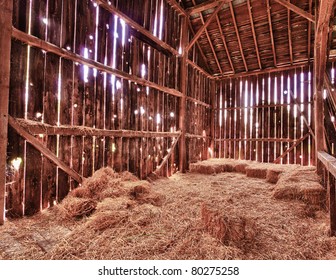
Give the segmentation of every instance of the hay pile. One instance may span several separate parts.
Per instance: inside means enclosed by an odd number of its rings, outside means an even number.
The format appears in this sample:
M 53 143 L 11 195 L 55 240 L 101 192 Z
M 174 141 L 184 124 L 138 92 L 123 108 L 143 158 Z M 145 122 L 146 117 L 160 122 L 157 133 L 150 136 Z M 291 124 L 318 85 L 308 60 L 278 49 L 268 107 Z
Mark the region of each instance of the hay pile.
M 246 244 L 251 245 L 254 241 L 257 233 L 256 228 L 254 221 L 250 220 L 246 217 L 235 213 L 228 207 L 223 211 L 216 210 L 216 207 L 203 204 L 201 209 L 201 213 L 202 221 L 206 230 L 214 237 L 218 239 L 222 243 L 226 245 L 233 245 L 242 248 Z
M 326 191 L 320 183 L 320 178 L 316 173 L 314 168 L 308 167 L 300 167 L 290 172 L 286 172 L 281 175 L 279 180 L 274 188 L 273 197 L 279 199 L 296 199 L 301 200 L 311 205 L 318 206 L 324 209 L 326 202 Z
M 176 174 L 168 179 L 159 179 L 152 184 L 134 179 L 124 181 L 119 174 L 112 173 L 111 179 L 104 178 L 105 188 L 98 182 L 100 193 L 110 189 L 112 196 L 103 198 L 98 192 L 92 191 L 93 187 L 88 191 L 87 186 L 83 184 L 80 198 L 72 193 L 65 199 L 90 199 L 96 202 L 95 210 L 89 214 L 84 214 L 82 218 L 74 217 L 61 218 L 58 206 L 33 217 L 7 222 L 0 230 L 0 235 L 6 237 L 6 242 L 0 242 L 0 257 L 6 259 L 145 259 L 193 259 L 336 259 L 336 238 L 328 237 L 329 223 L 328 214 L 319 207 L 309 206 L 301 200 L 280 200 L 272 197 L 276 185 L 267 182 L 263 179 L 249 178 L 244 174 L 231 172 L 206 176 L 196 173 Z M 111 173 L 102 170 L 100 177 Z M 114 188 L 123 191 L 117 194 L 112 192 Z M 287 170 L 279 176 L 281 180 Z M 160 198 L 159 204 L 153 197 Z M 49 246 L 43 245 L 47 239 Z
M 130 204 L 134 202 L 141 204 L 147 203 L 157 206 L 161 206 L 164 200 L 164 196 L 152 191 L 151 185 L 146 181 L 141 181 L 132 174 L 128 172 L 118 173 L 114 172 L 112 168 L 107 167 L 101 169 L 94 173 L 94 175 L 84 181 L 82 186 L 75 189 L 63 200 L 61 204 L 57 205 L 56 208 L 61 217 L 66 218 L 77 218 L 77 219 L 90 216 L 97 208 L 98 212 L 107 202 L 110 208 L 116 207 L 113 205 L 119 202 L 118 197 Z M 108 223 L 101 218 L 105 213 L 102 213 L 96 218 L 104 224 Z M 111 220 L 110 224 L 113 224 L 115 219 L 111 217 L 111 213 L 107 213 Z M 114 213 L 117 219 L 123 213 Z

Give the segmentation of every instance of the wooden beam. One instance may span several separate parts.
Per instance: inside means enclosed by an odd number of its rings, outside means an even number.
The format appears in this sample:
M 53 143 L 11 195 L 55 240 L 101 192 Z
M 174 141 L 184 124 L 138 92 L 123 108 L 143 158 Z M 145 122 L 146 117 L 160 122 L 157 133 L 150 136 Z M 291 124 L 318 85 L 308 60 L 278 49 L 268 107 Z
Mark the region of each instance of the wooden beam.
M 128 80 L 137 83 L 141 85 L 150 87 L 178 97 L 182 97 L 182 93 L 180 91 L 162 86 L 144 79 L 137 76 L 133 75 L 127 73 L 103 64 L 98 62 L 91 59 L 85 58 L 79 55 L 45 41 L 21 31 L 13 27 L 12 30 L 12 34 L 13 38 L 21 41 L 31 46 L 37 47 L 48 52 L 50 52 L 72 61 L 88 66 L 107 73 L 112 74 L 120 78 Z
M 215 79 L 213 75 L 210 74 L 202 68 L 189 59 L 187 59 L 187 64 L 191 65 L 194 69 L 196 69 L 206 76 L 207 78 L 211 79 Z
M 168 154 L 163 158 L 163 160 L 159 166 L 158 165 L 156 169 L 153 173 L 157 175 L 161 172 L 162 168 L 164 167 L 168 160 L 171 156 L 173 153 L 175 149 L 175 147 L 178 142 L 180 138 L 181 134 L 179 134 L 177 138 L 173 141 L 172 145 L 169 150 Z
M 8 138 L 8 119 L 9 97 L 10 71 L 11 49 L 11 28 L 12 24 L 13 2 L 12 0 L 0 0 L 0 30 L 1 28 L 0 45 L 1 56 L 0 65 L 0 225 L 4 224 L 5 218 L 5 208 L 6 176 L 7 148 Z
M 229 63 L 233 73 L 235 73 L 235 71 L 231 57 L 225 38 L 221 25 L 218 15 L 217 14 L 216 19 L 218 28 L 220 32 L 222 41 L 224 45 L 225 50 L 229 61 Z
M 291 65 L 287 65 L 279 66 L 274 68 L 270 68 L 259 70 L 255 70 L 247 72 L 232 74 L 225 75 L 222 79 L 221 77 L 222 80 L 230 78 L 234 78 L 245 77 L 255 75 L 260 75 L 264 74 L 271 73 L 286 71 L 298 68 L 299 67 L 308 66 L 310 65 L 306 62 L 302 62 Z
M 28 142 L 44 155 L 44 156 L 50 160 L 75 180 L 79 183 L 83 183 L 82 182 L 84 178 L 80 175 L 74 170 L 70 168 L 70 167 L 60 160 L 59 160 L 57 156 L 47 148 L 38 140 L 31 134 L 24 129 L 13 117 L 9 116 L 8 118 L 8 122 L 13 129 Z
M 306 61 L 302 61 L 304 62 L 294 63 L 292 64 L 294 65 L 287 65 L 279 66 L 274 68 L 270 68 L 259 70 L 255 70 L 247 72 L 232 74 L 225 75 L 222 77 L 218 77 L 218 79 L 223 80 L 230 78 L 234 78 L 245 77 L 255 75 L 259 75 L 263 74 L 270 73 L 285 71 L 298 68 L 298 67 L 309 66 L 308 62 Z
M 315 23 L 315 19 L 314 15 L 311 14 L 304 10 L 300 8 L 295 5 L 291 4 L 292 3 L 285 1 L 287 0 L 273 0 L 276 2 L 280 4 L 290 10 L 305 18 L 310 21 L 310 22 Z
M 252 35 L 253 33 L 253 38 L 255 46 L 256 52 L 259 68 L 260 69 L 262 69 L 262 66 L 259 51 L 257 40 L 254 24 L 253 19 L 252 11 L 252 7 L 250 1 L 251 0 L 247 0 L 247 3 L 249 15 L 251 25 Z
M 65 126 L 67 125 L 54 126 L 47 124 L 39 122 L 24 119 L 20 118 L 15 118 L 15 121 L 24 129 L 33 135 L 39 135 L 43 137 L 46 135 L 76 136 L 85 136 L 108 137 L 138 138 L 149 137 L 177 137 L 180 133 L 179 131 L 175 132 L 160 132 L 144 131 L 122 130 L 111 130 L 101 129 L 84 126 Z
M 243 138 L 229 138 L 225 139 L 215 139 L 216 142 L 239 142 L 243 141 L 250 142 L 277 142 L 281 143 L 283 142 L 294 143 L 299 140 L 296 140 L 288 138 L 247 138 L 249 139 Z
M 127 24 L 132 28 L 136 30 L 151 40 L 162 46 L 165 49 L 175 56 L 179 55 L 177 50 L 167 44 L 154 35 L 148 30 L 120 11 L 113 5 L 112 5 L 111 1 L 101 0 L 95 0 L 96 3 L 107 11 L 118 16 L 120 18 L 124 20 L 126 24 Z
M 291 25 L 291 11 L 289 8 L 287 12 L 287 16 L 288 22 L 287 20 L 288 26 L 288 37 L 289 49 L 290 59 L 290 63 L 293 64 L 293 53 L 292 42 Z M 290 4 L 290 0 L 286 0 L 289 2 Z
M 217 101 L 216 96 L 216 84 L 218 84 L 214 81 L 211 81 L 210 84 L 210 88 L 211 102 L 212 108 L 210 114 L 210 140 L 211 138 L 210 147 L 210 157 L 212 158 L 214 155 L 215 148 L 216 128 L 217 123 L 216 122 Z
M 186 138 L 186 114 L 187 104 L 186 100 L 187 94 L 187 82 L 188 72 L 187 67 L 188 49 L 186 48 L 188 40 L 188 26 L 186 18 L 182 22 L 181 30 L 182 36 L 181 47 L 182 45 L 182 56 L 179 63 L 180 69 L 180 84 L 182 95 L 180 100 L 179 111 L 179 127 L 181 131 L 181 135 L 179 143 L 179 171 L 185 173 L 187 169 Z
M 308 48 L 308 63 L 310 63 L 311 57 L 311 39 L 312 27 L 312 23 L 310 20 L 308 23 L 308 35 L 307 33 L 308 40 L 307 44 Z M 309 0 L 309 13 L 312 13 L 312 1 L 314 0 Z
M 302 143 L 310 134 L 309 132 L 307 133 L 301 138 L 293 142 L 293 145 L 290 147 L 281 155 L 275 160 L 274 161 L 273 163 L 279 163 L 281 159 L 282 159 L 290 152 L 296 147 Z
M 318 152 L 317 158 L 318 158 L 323 165 L 328 175 L 326 179 L 328 179 L 324 182 L 327 186 L 328 200 L 329 203 L 328 208 L 329 212 L 330 228 L 330 236 L 336 236 L 336 194 L 335 189 L 336 167 L 336 158 L 332 156 L 325 152 Z
M 334 176 L 330 176 L 328 172 L 329 177 L 327 191 L 329 197 L 328 198 L 329 206 L 328 204 L 329 212 L 330 230 L 329 235 L 333 237 L 336 236 L 336 197 L 335 182 L 335 178 Z
M 324 105 L 323 95 L 324 75 L 326 67 L 327 53 L 327 48 L 329 29 L 329 24 L 332 14 L 333 10 L 334 2 L 333 0 L 321 0 L 318 11 L 316 28 L 315 29 L 314 63 L 314 109 L 315 133 L 316 139 L 315 144 L 316 154 L 321 151 L 325 151 L 326 147 L 324 131 L 324 111 L 323 113 Z M 316 156 L 316 166 L 318 161 Z M 322 170 L 318 170 L 319 173 Z
M 186 47 L 186 51 L 189 51 L 190 49 L 195 43 L 206 29 L 208 26 L 212 21 L 218 13 L 222 8 L 224 6 L 224 2 L 220 4 L 219 4 L 216 9 L 207 20 L 203 26 L 198 30 L 196 34 Z
M 208 41 L 208 45 L 209 44 L 213 54 L 218 68 L 220 73 L 222 74 L 223 72 L 221 67 L 216 53 L 211 39 L 208 32 L 206 28 L 205 28 L 204 32 L 205 32 Z M 202 14 L 201 12 L 199 15 L 202 23 L 203 25 L 205 24 L 203 15 Z M 195 0 L 192 0 L 192 2 L 195 6 Z M 217 14 L 216 17 L 218 16 Z
M 186 16 L 184 17 L 188 17 L 188 15 L 186 11 L 187 10 L 185 10 L 174 0 L 166 0 L 169 5 L 176 11 L 181 15 Z
M 210 67 L 209 67 L 207 59 L 201 47 L 199 42 L 197 40 L 196 44 L 198 48 L 201 55 L 203 61 L 207 69 L 202 71 L 206 72 L 211 78 L 212 79 L 213 77 L 207 72 L 210 72 Z M 192 36 L 195 36 L 196 33 L 195 32 L 193 29 L 193 27 L 189 19 L 186 20 L 188 20 L 188 24 L 190 32 L 191 32 Z M 188 61 L 190 61 L 189 59 Z M 189 62 L 188 63 L 189 65 Z
M 274 67 L 277 67 L 276 53 L 274 41 L 273 31 L 272 24 L 271 13 L 270 11 L 271 9 L 269 0 L 266 0 L 267 7 L 267 11 L 269 27 L 270 34 L 271 40 L 272 49 L 273 55 Z
M 241 41 L 238 28 L 236 21 L 236 19 L 233 7 L 232 2 L 229 2 L 229 3 L 231 14 L 233 21 L 236 34 L 239 46 L 240 51 L 244 65 L 246 72 L 248 72 L 248 69 L 245 57 L 244 55 Z
M 187 96 L 186 99 L 191 102 L 195 102 L 193 103 L 203 106 L 207 108 L 211 108 L 211 105 L 204 102 L 200 101 L 197 99 Z
M 213 8 L 217 6 L 221 3 L 228 3 L 234 1 L 232 0 L 209 0 L 211 1 L 207 1 L 193 7 L 186 9 L 187 13 L 191 15 L 192 14 L 199 13 L 208 9 L 209 9 Z

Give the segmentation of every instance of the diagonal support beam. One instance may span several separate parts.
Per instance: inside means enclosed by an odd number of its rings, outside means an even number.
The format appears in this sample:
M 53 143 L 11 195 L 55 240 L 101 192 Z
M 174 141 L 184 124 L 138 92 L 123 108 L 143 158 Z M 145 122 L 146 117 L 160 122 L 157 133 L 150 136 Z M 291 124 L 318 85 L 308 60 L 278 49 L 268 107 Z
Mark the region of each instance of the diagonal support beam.
M 192 14 L 199 13 L 208 9 L 214 8 L 215 7 L 221 3 L 228 3 L 234 1 L 232 0 L 209 0 L 211 1 L 207 1 L 193 7 L 186 9 L 186 12 L 190 14 L 190 15 Z
M 292 3 L 285 1 L 287 0 L 273 0 L 276 2 L 280 4 L 290 10 L 305 18 L 310 21 L 314 23 L 315 23 L 315 17 L 311 14 L 300 8 L 295 5 L 291 4 Z
M 200 52 L 200 54 L 204 63 L 206 67 L 207 72 L 211 73 L 210 72 L 210 68 L 208 64 L 208 62 L 204 53 L 198 41 L 197 40 L 196 44 Z M 191 32 L 192 36 L 195 36 L 195 30 L 194 32 L 193 27 L 190 21 L 191 20 L 188 20 L 188 24 L 190 32 Z
M 31 134 L 28 132 L 22 127 L 20 125 L 13 117 L 9 116 L 8 117 L 8 122 L 11 127 L 21 136 L 24 138 L 47 158 L 50 160 L 66 173 L 74 179 L 79 183 L 83 183 L 82 182 L 84 178 L 80 175 L 74 170 L 72 169 L 63 162 L 52 152 Z
M 207 20 L 203 26 L 198 30 L 195 36 L 189 43 L 186 47 L 185 51 L 189 51 L 190 49 L 195 43 L 206 29 L 212 21 L 216 16 L 220 10 L 221 10 L 225 3 L 223 1 L 216 9 L 213 13 Z
M 188 17 L 188 15 L 186 11 L 174 0 L 166 0 L 169 5 L 180 14 L 186 17 Z
M 209 44 L 215 59 L 217 66 L 219 70 L 220 74 L 224 73 L 223 72 L 221 67 L 216 53 L 211 39 L 209 34 L 207 30 L 208 29 L 205 29 L 205 33 Z M 204 23 L 204 18 L 201 12 L 199 15 L 201 19 L 202 24 L 204 25 L 205 21 Z M 192 2 L 195 6 L 195 0 L 192 0 Z M 218 15 L 215 16 L 218 17 Z
M 155 36 L 148 30 L 136 22 L 131 18 L 123 13 L 110 3 L 110 1 L 102 0 L 95 0 L 96 3 L 101 7 L 107 11 L 118 16 L 126 22 L 131 28 L 136 30 L 165 49 L 175 56 L 179 56 L 178 51 L 177 51 L 172 47 Z
M 248 69 L 245 57 L 244 55 L 241 41 L 238 28 L 236 21 L 236 19 L 232 3 L 231 1 L 229 4 L 232 17 L 236 34 L 239 46 L 240 51 L 244 65 L 246 72 L 248 72 Z
M 310 134 L 309 132 L 306 134 L 301 138 L 297 140 L 293 143 L 291 147 L 290 147 L 282 154 L 276 159 L 275 159 L 273 163 L 279 163 L 281 159 L 282 159 L 290 152 L 296 147 L 302 143 Z
M 247 0 L 247 3 L 249 15 L 251 26 L 251 28 L 253 36 L 255 46 L 257 57 L 259 68 L 262 69 L 262 66 L 259 51 L 257 40 L 254 24 L 253 19 L 252 11 L 252 7 L 250 1 L 251 0 Z
M 177 138 L 173 141 L 172 146 L 170 148 L 168 153 L 164 158 L 161 163 L 156 169 L 153 173 L 157 175 L 159 175 L 162 169 L 165 165 L 175 150 L 175 147 L 178 142 L 180 138 L 181 134 L 179 134 Z

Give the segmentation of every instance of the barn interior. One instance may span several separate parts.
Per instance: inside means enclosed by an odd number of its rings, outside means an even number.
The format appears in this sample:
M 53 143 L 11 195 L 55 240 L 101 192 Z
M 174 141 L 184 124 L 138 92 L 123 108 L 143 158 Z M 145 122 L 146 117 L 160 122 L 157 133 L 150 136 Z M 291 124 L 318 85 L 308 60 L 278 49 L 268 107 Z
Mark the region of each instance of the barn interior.
M 0 259 L 336 259 L 335 147 L 336 139 L 336 95 L 335 90 L 336 32 L 335 1 L 329 0 L 97 0 L 9 0 L 1 2 L 0 17 L 1 36 L 0 41 L 0 201 Z

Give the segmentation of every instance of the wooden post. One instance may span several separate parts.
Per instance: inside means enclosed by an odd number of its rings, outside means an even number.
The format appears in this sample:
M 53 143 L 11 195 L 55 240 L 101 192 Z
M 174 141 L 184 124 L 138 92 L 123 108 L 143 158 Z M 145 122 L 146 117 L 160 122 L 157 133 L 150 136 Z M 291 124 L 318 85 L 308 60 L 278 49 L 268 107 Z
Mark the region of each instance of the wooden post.
M 212 158 L 214 154 L 215 150 L 215 140 L 216 134 L 215 136 L 216 119 L 215 115 L 216 117 L 217 104 L 216 99 L 217 101 L 216 94 L 216 83 L 213 81 L 211 81 L 211 106 L 211 116 L 210 114 L 211 133 L 210 138 L 211 136 L 211 141 L 210 148 L 212 152 L 211 157 Z
M 0 66 L 0 225 L 4 224 L 5 216 L 5 194 L 6 190 L 5 186 L 6 182 L 6 164 L 8 128 L 8 116 L 9 94 L 10 72 L 11 43 L 12 14 L 13 10 L 13 1 L 9 0 L 0 0 L 0 27 L 1 31 L 0 44 L 1 55 Z
M 328 204 L 329 209 L 330 219 L 330 236 L 336 236 L 336 205 L 335 182 L 335 178 L 333 175 L 329 174 L 328 188 L 328 192 L 329 194 L 328 198 L 329 206 Z
M 323 95 L 324 75 L 326 66 L 327 54 L 327 48 L 329 29 L 329 22 L 332 14 L 334 1 L 332 0 L 321 0 L 319 6 L 317 22 L 315 30 L 314 66 L 314 109 L 315 115 L 314 114 L 315 124 L 315 146 L 316 154 L 320 151 L 325 151 L 324 130 Z M 318 161 L 316 156 L 316 164 L 318 168 Z
M 186 18 L 184 18 L 182 24 L 182 40 L 181 44 L 183 52 L 180 61 L 180 84 L 182 95 L 180 99 L 180 105 L 179 124 L 181 132 L 181 136 L 179 146 L 179 170 L 185 174 L 187 168 L 186 155 L 186 102 L 187 80 L 187 62 L 188 52 L 186 48 L 187 43 L 188 39 L 188 27 Z

